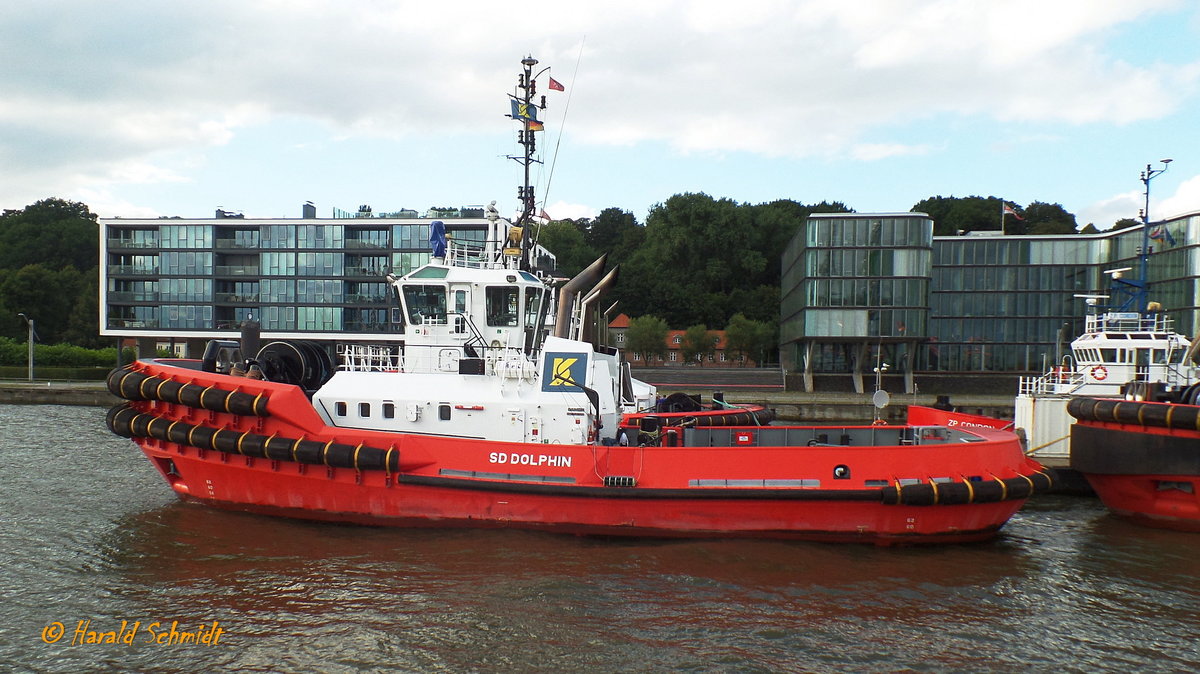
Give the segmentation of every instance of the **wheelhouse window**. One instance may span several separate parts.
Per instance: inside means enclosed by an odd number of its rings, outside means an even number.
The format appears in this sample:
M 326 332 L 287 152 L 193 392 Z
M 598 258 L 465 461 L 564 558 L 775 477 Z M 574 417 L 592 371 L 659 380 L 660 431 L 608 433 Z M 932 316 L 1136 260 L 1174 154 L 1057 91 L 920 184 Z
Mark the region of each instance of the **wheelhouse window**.
M 468 292 L 464 289 L 457 289 L 453 291 L 454 299 L 454 310 L 455 314 L 454 323 L 454 332 L 461 334 L 466 332 L 466 313 L 468 309 Z
M 444 323 L 446 319 L 446 312 L 447 300 L 445 287 L 437 285 L 405 285 L 403 289 L 404 299 L 410 321 L 414 324 L 419 325 L 423 323 Z
M 487 321 L 487 326 L 504 327 L 514 327 L 518 325 L 518 308 L 519 288 L 512 286 L 495 286 L 487 287 L 485 296 Z
M 537 324 L 537 318 L 539 312 L 542 290 L 538 288 L 529 288 L 526 290 L 525 303 L 525 326 L 533 326 Z

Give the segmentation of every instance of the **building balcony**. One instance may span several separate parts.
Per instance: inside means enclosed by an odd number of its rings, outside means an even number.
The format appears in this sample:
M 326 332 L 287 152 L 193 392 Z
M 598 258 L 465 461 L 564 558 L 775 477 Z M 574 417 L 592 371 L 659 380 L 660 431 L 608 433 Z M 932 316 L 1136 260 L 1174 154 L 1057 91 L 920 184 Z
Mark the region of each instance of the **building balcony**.
M 216 276 L 228 276 L 255 277 L 259 276 L 260 267 L 256 266 L 217 266 L 213 269 Z
M 259 249 L 261 246 L 258 241 L 249 242 L 232 239 L 215 239 L 213 243 L 215 249 L 231 249 L 254 250 Z
M 109 274 L 116 276 L 158 276 L 160 272 L 159 266 L 121 265 L 109 265 L 108 270 Z
M 346 304 L 379 306 L 389 304 L 390 298 L 385 295 L 353 294 L 347 294 L 344 300 Z
M 231 304 L 257 304 L 260 298 L 259 294 L 243 294 L 218 292 L 214 294 L 214 300 L 216 303 Z
M 345 266 L 342 277 L 360 279 L 366 279 L 381 280 L 387 275 L 385 269 L 380 267 L 360 266 Z
M 371 241 L 350 239 L 348 238 L 344 240 L 344 248 L 348 250 L 389 250 L 389 245 Z
M 108 250 L 123 249 L 135 249 L 139 250 L 152 249 L 156 249 L 160 247 L 160 243 L 157 239 L 146 241 L 133 240 L 116 238 L 108 238 L 106 244 Z
M 111 303 L 159 302 L 159 293 L 153 292 L 111 291 L 107 293 L 107 300 Z
M 158 320 L 139 320 L 127 319 L 111 318 L 107 321 L 109 328 L 158 328 L 159 324 Z

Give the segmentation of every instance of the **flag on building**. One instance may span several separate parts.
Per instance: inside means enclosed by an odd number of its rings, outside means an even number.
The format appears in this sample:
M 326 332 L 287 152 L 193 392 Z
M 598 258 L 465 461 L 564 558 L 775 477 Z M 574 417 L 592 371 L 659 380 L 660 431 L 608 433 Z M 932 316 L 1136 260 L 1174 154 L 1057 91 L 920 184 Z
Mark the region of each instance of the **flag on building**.
M 561 91 L 565 91 L 564 86 L 552 77 L 550 77 L 548 85 L 549 89 L 554 90 Z
M 1017 220 L 1024 220 L 1024 218 L 1017 213 L 1014 208 L 1007 204 L 1008 203 L 1003 203 L 1003 210 L 1002 215 L 1010 215 L 1014 216 Z
M 1168 230 L 1165 226 L 1157 226 L 1150 230 L 1148 237 L 1153 240 L 1160 241 L 1164 241 L 1172 247 L 1176 245 L 1176 242 Z

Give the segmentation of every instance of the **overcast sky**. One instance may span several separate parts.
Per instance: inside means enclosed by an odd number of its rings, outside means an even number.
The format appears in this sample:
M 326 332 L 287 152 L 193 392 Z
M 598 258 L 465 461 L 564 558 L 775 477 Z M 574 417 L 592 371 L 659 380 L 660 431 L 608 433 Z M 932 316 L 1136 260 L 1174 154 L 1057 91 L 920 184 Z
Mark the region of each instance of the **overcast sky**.
M 0 208 L 19 208 L 49 196 L 81 201 L 102 217 L 210 217 L 218 206 L 254 217 L 300 217 L 302 203 L 312 200 L 322 217 L 370 203 L 376 211 L 482 204 L 495 199 L 505 215 L 517 211 L 516 124 L 505 117 L 522 56 L 533 55 L 567 91 L 549 91 L 543 74 L 539 93 L 547 94 L 538 194 L 554 218 L 590 216 L 615 205 L 643 221 L 650 207 L 684 191 L 744 202 L 837 200 L 860 212 L 906 211 L 926 196 L 998 196 L 1022 207 L 1036 200 L 1056 203 L 1104 230 L 1120 217 L 1137 217 L 1143 199 L 1139 172 L 1166 157 L 1176 161 L 1152 183 L 1152 218 L 1200 211 L 1200 8 L 1190 0 L 821 1 L 625 1 L 539 3 L 315 0 L 95 1 L 9 0 L 0 16 Z

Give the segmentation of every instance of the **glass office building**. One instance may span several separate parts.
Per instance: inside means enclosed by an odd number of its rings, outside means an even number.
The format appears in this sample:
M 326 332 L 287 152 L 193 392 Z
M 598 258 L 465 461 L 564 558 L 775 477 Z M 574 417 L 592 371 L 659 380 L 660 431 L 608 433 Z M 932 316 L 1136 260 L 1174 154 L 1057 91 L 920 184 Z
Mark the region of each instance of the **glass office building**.
M 433 218 L 364 217 L 360 215 L 346 219 L 262 219 L 226 218 L 192 220 L 170 219 L 100 219 L 101 268 L 100 321 L 102 335 L 145 339 L 160 347 L 167 339 L 177 351 L 195 356 L 209 338 L 232 338 L 242 321 L 253 314 L 269 337 L 341 341 L 402 339 L 402 323 L 384 275 L 403 275 L 429 261 L 429 224 Z M 483 241 L 490 226 L 481 209 L 465 209 L 461 212 L 438 212 L 450 236 L 459 241 Z
M 1004 236 L 997 232 L 980 232 L 965 236 L 932 237 L 932 222 L 922 214 L 813 214 L 784 252 L 781 317 L 781 358 L 787 371 L 799 373 L 872 372 L 879 362 L 887 362 L 892 371 L 969 372 L 1039 372 L 1058 360 L 1083 327 L 1086 300 L 1076 295 L 1108 295 L 1111 270 L 1125 268 L 1128 279 L 1140 277 L 1138 255 L 1147 243 L 1151 252 L 1148 267 L 1151 298 L 1171 314 L 1180 333 L 1194 334 L 1200 302 L 1200 212 L 1156 223 L 1089 235 Z
M 852 372 L 857 390 L 862 390 L 862 372 L 886 366 L 894 371 L 911 373 L 918 346 L 928 338 L 933 221 L 924 213 L 869 214 L 812 214 L 785 251 L 783 259 L 781 298 L 781 336 L 784 351 L 804 367 L 788 367 L 803 372 Z

